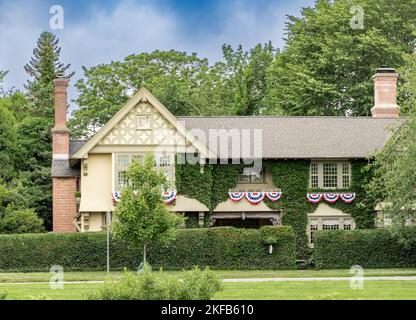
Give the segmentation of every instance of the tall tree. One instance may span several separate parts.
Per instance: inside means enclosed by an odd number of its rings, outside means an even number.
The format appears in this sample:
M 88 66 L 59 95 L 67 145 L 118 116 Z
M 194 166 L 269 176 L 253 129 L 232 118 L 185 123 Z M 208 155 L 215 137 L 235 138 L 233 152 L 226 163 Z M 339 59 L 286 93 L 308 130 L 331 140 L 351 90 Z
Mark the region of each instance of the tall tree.
M 362 0 L 356 3 L 349 0 L 317 0 L 314 7 L 303 9 L 299 18 L 290 15 L 287 25 L 286 47 L 273 63 L 268 72 L 269 90 L 268 98 L 271 108 L 268 113 L 278 113 L 292 115 L 368 115 L 372 106 L 373 86 L 371 77 L 380 65 L 386 65 L 397 68 L 404 64 L 403 54 L 412 52 L 416 37 L 415 31 L 416 0 L 397 1 L 383 0 Z M 353 6 L 358 3 L 362 8 Z
M 37 45 L 34 49 L 32 58 L 24 67 L 29 76 L 34 79 L 28 81 L 26 87 L 28 91 L 28 95 L 31 106 L 30 114 L 34 116 L 45 116 L 53 119 L 54 110 L 53 91 L 53 80 L 60 77 L 66 77 L 70 78 L 73 74 L 67 72 L 71 65 L 65 65 L 59 60 L 60 58 L 61 49 L 58 45 L 60 41 L 51 33 L 43 31 L 37 41 Z
M 14 156 L 16 139 L 15 120 L 11 111 L 1 103 L 4 98 L 0 98 L 0 180 L 10 181 L 13 177 L 15 173 L 14 166 Z
M 31 206 L 44 221 L 47 230 L 51 230 L 52 209 L 50 169 L 51 165 L 51 155 L 52 143 L 50 131 L 54 121 L 54 98 L 53 79 L 60 77 L 71 77 L 74 73 L 67 73 L 69 66 L 60 62 L 61 48 L 57 46 L 59 41 L 54 34 L 43 32 L 37 42 L 37 46 L 33 51 L 33 56 L 30 61 L 24 68 L 32 79 L 27 82 L 27 104 L 16 106 L 16 110 L 22 110 L 16 129 L 17 139 L 15 166 L 19 172 L 19 178 L 26 191 L 26 195 Z
M 115 220 L 112 225 L 112 231 L 116 237 L 124 240 L 134 247 L 143 246 L 143 263 L 146 264 L 147 260 L 147 252 L 149 244 L 154 244 L 158 242 L 166 242 L 171 240 L 174 236 L 175 228 L 181 223 L 181 218 L 174 213 L 170 212 L 162 200 L 161 191 L 166 183 L 166 179 L 163 173 L 155 169 L 153 155 L 148 155 L 143 164 L 136 160 L 127 170 L 126 175 L 130 182 L 129 186 L 125 187 L 122 193 L 122 197 L 115 210 Z

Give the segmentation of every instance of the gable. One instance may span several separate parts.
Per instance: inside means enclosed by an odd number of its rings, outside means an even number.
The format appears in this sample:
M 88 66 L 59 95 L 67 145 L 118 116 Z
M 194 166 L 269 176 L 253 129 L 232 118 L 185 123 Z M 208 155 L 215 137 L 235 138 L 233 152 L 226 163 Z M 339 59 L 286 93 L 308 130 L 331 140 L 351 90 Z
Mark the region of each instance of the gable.
M 133 95 L 129 100 L 107 123 L 70 158 L 73 159 L 79 159 L 86 158 L 91 150 L 96 147 L 107 147 L 113 145 L 149 145 L 153 146 L 160 145 L 164 146 L 171 145 L 177 147 L 179 152 L 188 152 L 188 146 L 191 147 L 192 152 L 198 152 L 202 158 L 215 158 L 216 156 L 177 120 L 147 89 L 143 88 Z M 139 130 L 137 119 L 138 115 L 151 114 L 151 127 L 146 130 Z
M 107 134 L 99 141 L 98 145 L 169 145 L 184 144 L 185 140 L 183 135 L 177 132 L 177 130 L 154 106 L 147 102 L 140 102 L 130 110 L 128 114 L 115 125 L 108 134 Z M 150 129 L 139 129 L 139 116 L 150 116 Z

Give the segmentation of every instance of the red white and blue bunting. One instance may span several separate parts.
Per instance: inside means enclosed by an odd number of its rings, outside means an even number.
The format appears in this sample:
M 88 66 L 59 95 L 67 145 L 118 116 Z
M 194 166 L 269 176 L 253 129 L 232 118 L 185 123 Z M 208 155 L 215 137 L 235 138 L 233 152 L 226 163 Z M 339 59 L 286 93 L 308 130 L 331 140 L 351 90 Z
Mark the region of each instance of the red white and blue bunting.
M 345 203 L 351 203 L 354 201 L 355 197 L 355 193 L 307 193 L 307 197 L 308 201 L 315 204 L 320 202 L 323 198 L 326 202 L 330 203 L 334 203 L 339 199 L 340 199 Z
M 280 192 L 266 192 L 265 194 L 268 199 L 272 202 L 275 202 L 281 198 L 282 193 Z
M 177 191 L 175 190 L 171 190 L 173 191 L 168 191 L 162 192 L 162 198 L 165 204 L 169 205 L 170 204 L 175 200 L 176 200 Z
M 229 192 L 229 197 L 232 201 L 237 202 L 238 202 L 244 198 L 245 193 L 243 192 Z
M 171 190 L 173 191 L 168 191 L 162 192 L 162 199 L 164 203 L 168 205 L 171 204 L 176 200 L 177 192 L 176 190 Z M 120 202 L 121 198 L 121 192 L 115 191 L 117 192 L 112 192 L 112 198 L 114 202 Z
M 262 201 L 265 197 L 265 193 L 263 192 L 246 192 L 245 195 L 246 198 L 251 204 L 256 205 Z
M 248 192 L 250 191 L 245 192 L 237 191 L 233 191 L 229 192 L 229 198 L 234 202 L 239 202 L 245 197 L 250 204 L 256 205 L 258 204 L 266 198 L 268 198 L 271 202 L 275 202 L 279 200 L 281 197 L 282 193 L 280 192 L 275 191 L 265 192 L 256 191 Z

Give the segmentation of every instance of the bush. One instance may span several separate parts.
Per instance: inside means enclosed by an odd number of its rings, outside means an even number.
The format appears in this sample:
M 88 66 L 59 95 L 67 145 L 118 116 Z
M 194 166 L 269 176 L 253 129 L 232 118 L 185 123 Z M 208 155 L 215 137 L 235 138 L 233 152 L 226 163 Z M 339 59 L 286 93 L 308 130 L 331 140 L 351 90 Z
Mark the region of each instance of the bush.
M 0 291 L 0 300 L 2 300 L 6 299 L 7 295 L 7 293 L 2 291 Z
M 169 276 L 161 270 L 158 272 L 152 272 L 149 266 L 146 266 L 143 272 L 138 274 L 127 272 L 125 274 L 119 282 L 113 281 L 107 281 L 100 289 L 87 291 L 85 295 L 87 299 L 92 300 L 210 300 L 216 293 L 222 289 L 221 282 L 212 271 L 208 269 L 201 271 L 198 267 L 186 273 L 184 278 L 181 282 L 173 276 Z
M 389 230 L 383 229 L 375 229 L 371 230 L 365 230 L 345 231 L 341 230 L 321 231 L 316 232 L 315 249 L 314 253 L 317 269 L 345 268 L 349 268 L 354 265 L 359 265 L 366 268 L 383 268 L 406 267 L 414 267 L 416 264 L 416 245 L 401 242 L 401 237 L 392 234 Z M 404 229 L 405 237 L 416 239 L 416 227 L 409 227 Z
M 155 269 L 162 267 L 167 270 L 175 270 L 190 269 L 196 266 L 204 267 L 208 266 L 213 269 L 295 269 L 295 244 L 293 232 L 290 227 L 274 227 L 279 239 L 275 246 L 272 254 L 268 254 L 268 247 L 262 240 L 259 230 L 251 229 L 238 229 L 230 227 L 215 228 L 179 229 L 175 239 L 167 245 L 154 245 L 149 247 L 148 261 Z M 106 233 L 80 233 L 58 234 L 50 233 L 48 234 L 9 235 L 0 235 L 0 270 L 25 272 L 46 271 L 53 265 L 61 265 L 65 271 L 93 271 L 106 269 Z M 112 270 L 135 269 L 140 265 L 142 253 L 141 249 L 134 250 L 121 240 L 111 239 L 110 244 L 110 262 Z
M 33 209 L 20 209 L 15 211 L 7 210 L 4 216 L 0 218 L 0 233 L 7 234 L 35 233 L 44 232 L 43 220 L 37 216 Z

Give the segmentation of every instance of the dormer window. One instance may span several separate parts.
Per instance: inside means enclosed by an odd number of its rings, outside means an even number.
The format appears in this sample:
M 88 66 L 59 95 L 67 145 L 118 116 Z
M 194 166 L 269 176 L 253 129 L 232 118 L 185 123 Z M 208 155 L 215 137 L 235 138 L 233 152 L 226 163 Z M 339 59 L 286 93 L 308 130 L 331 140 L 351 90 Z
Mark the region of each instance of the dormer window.
M 137 116 L 137 129 L 140 130 L 147 130 L 151 129 L 151 115 L 145 114 L 147 115 L 139 114 Z
M 343 161 L 312 161 L 310 167 L 310 188 L 321 189 L 349 189 L 351 182 L 351 166 L 349 162 Z

